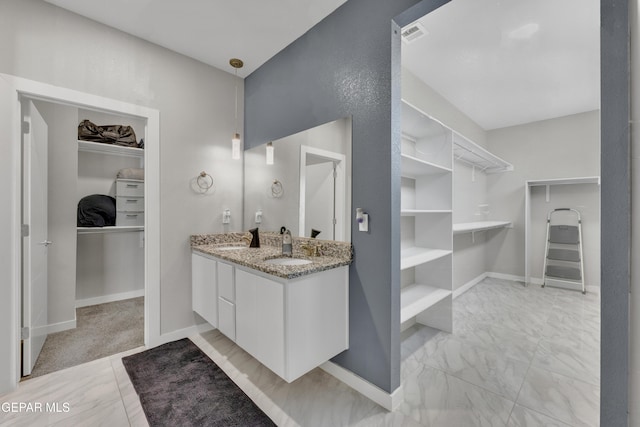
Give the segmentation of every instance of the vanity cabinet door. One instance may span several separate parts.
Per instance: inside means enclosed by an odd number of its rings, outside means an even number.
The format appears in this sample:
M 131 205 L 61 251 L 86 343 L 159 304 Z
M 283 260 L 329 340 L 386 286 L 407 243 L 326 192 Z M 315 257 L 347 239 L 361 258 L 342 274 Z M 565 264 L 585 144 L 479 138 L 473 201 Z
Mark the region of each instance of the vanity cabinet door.
M 236 269 L 236 292 L 235 296 L 236 320 L 236 343 L 262 363 L 281 377 L 285 377 L 284 315 L 284 285 L 274 281 Z
M 231 303 L 235 302 L 234 270 L 233 266 L 222 262 L 218 262 L 218 296 L 226 300 Z
M 192 309 L 214 327 L 218 327 L 218 316 L 217 309 L 218 305 L 216 275 L 217 262 L 213 260 L 192 252 Z

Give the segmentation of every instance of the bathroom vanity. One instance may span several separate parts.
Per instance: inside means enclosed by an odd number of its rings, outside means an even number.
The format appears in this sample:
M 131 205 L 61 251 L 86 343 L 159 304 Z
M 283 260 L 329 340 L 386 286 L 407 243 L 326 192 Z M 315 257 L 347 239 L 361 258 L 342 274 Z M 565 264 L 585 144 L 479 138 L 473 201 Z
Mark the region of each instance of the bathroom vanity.
M 221 332 L 286 381 L 291 382 L 348 348 L 348 266 L 352 259 L 350 243 L 294 238 L 293 257 L 282 257 L 281 237 L 273 233 L 260 233 L 260 239 L 265 243 L 259 248 L 244 247 L 240 233 L 225 234 L 192 236 L 192 264 L 193 310 Z M 305 248 L 308 253 L 315 252 L 320 256 L 305 256 Z M 320 244 L 319 251 L 309 251 L 310 246 L 314 249 Z

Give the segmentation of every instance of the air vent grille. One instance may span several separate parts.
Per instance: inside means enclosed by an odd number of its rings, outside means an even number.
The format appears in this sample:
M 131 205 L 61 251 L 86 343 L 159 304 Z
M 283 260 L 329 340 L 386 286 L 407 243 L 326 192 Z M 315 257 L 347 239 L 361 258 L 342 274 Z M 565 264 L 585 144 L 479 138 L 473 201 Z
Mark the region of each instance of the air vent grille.
M 420 23 L 417 22 L 410 25 L 403 30 L 401 34 L 402 36 L 402 40 L 407 43 L 410 43 L 422 37 L 426 34 L 426 30 L 424 28 Z

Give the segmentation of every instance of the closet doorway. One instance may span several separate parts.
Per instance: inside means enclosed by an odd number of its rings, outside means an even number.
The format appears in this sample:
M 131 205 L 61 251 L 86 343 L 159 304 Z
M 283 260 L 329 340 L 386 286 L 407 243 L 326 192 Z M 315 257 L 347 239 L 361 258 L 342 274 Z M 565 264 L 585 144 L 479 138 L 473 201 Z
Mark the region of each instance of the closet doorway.
M 130 116 L 91 110 L 23 97 L 22 101 L 24 122 L 23 129 L 23 223 L 29 226 L 24 238 L 23 326 L 27 332 L 23 341 L 22 376 L 38 376 L 115 354 L 144 345 L 144 152 L 143 145 L 146 120 Z M 78 130 L 87 120 L 104 128 L 94 128 L 88 124 L 81 127 L 95 129 L 96 135 L 80 136 Z
M 16 359 L 8 361 L 7 370 L 16 373 L 15 382 L 23 375 L 29 375 L 48 335 L 81 329 L 83 316 L 96 319 L 108 308 L 96 304 L 118 304 L 122 301 L 138 314 L 138 321 L 124 323 L 138 323 L 138 340 L 125 339 L 119 344 L 158 345 L 159 335 L 159 112 L 155 110 L 2 74 L 3 83 L 16 97 L 11 113 L 16 121 L 12 130 L 16 163 L 13 184 L 17 203 L 13 204 L 14 220 L 23 237 L 14 242 L 16 258 L 15 306 L 16 342 Z M 115 174 L 108 168 L 129 169 L 144 167 L 143 196 L 138 201 L 145 211 L 140 223 L 102 228 L 102 243 L 96 248 L 95 238 L 99 233 L 77 228 L 77 207 L 80 192 L 116 194 Z M 133 154 L 122 147 L 102 146 L 92 147 L 77 141 L 78 122 L 86 118 L 104 124 L 131 124 L 137 131 L 137 140 L 145 139 L 145 149 Z M 107 320 L 98 320 L 95 333 L 89 333 L 82 347 L 102 348 L 121 340 L 100 335 L 100 330 L 112 322 L 124 330 L 121 307 Z M 110 173 L 113 177 L 108 188 L 98 189 L 100 182 Z M 122 287 L 124 276 L 137 287 L 128 291 Z M 103 263 L 101 271 L 78 267 L 95 267 L 102 256 Z M 82 241 L 85 237 L 94 237 L 93 241 Z M 107 356 L 95 351 L 96 358 Z M 121 160 L 106 160 L 107 155 Z M 123 194 L 133 200 L 136 195 Z M 125 248 L 135 249 L 127 255 Z M 87 285 L 99 285 L 88 290 Z M 52 370 L 68 367 L 64 364 Z
M 487 389 L 502 398 L 507 410 L 501 423 L 548 425 L 554 420 L 570 425 L 589 424 L 600 417 L 600 296 L 601 266 L 600 163 L 600 3 L 569 0 L 551 2 L 454 0 L 402 28 L 402 138 L 401 255 L 402 382 L 405 388 L 425 390 L 423 404 L 438 393 L 430 388 L 438 377 L 449 386 L 441 401 L 463 401 L 461 396 L 482 395 Z M 574 259 L 576 240 L 552 241 L 546 227 L 550 210 L 579 210 L 582 225 L 567 221 L 549 225 L 580 230 L 579 243 L 584 247 Z M 469 414 L 475 417 L 494 402 L 478 398 Z M 458 418 L 450 424 L 474 424 Z M 545 241 L 558 244 L 547 251 Z M 499 413 L 498 406 L 491 406 L 491 414 Z M 582 273 L 574 264 L 584 265 Z M 581 293 L 583 280 L 587 294 Z M 435 229 L 444 232 L 436 238 Z

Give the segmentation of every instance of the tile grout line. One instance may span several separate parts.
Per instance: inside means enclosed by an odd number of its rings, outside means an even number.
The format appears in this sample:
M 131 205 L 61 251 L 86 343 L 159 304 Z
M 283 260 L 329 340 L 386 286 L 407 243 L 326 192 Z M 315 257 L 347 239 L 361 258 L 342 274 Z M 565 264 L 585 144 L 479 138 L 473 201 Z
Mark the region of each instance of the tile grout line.
M 124 401 L 124 397 L 122 393 L 122 389 L 120 381 L 118 380 L 118 376 L 116 372 L 115 373 L 115 368 L 112 360 L 110 359 L 116 355 L 108 357 L 112 371 L 115 378 L 116 384 L 118 388 L 118 392 L 120 396 L 120 400 L 123 406 L 130 427 L 132 426 L 132 423 L 128 408 Z M 122 364 L 122 356 L 118 359 Z M 139 398 L 136 392 L 136 396 Z M 132 388 L 134 386 L 131 384 Z M 128 379 L 128 373 L 127 376 Z M 145 417 L 146 419 L 146 414 Z

